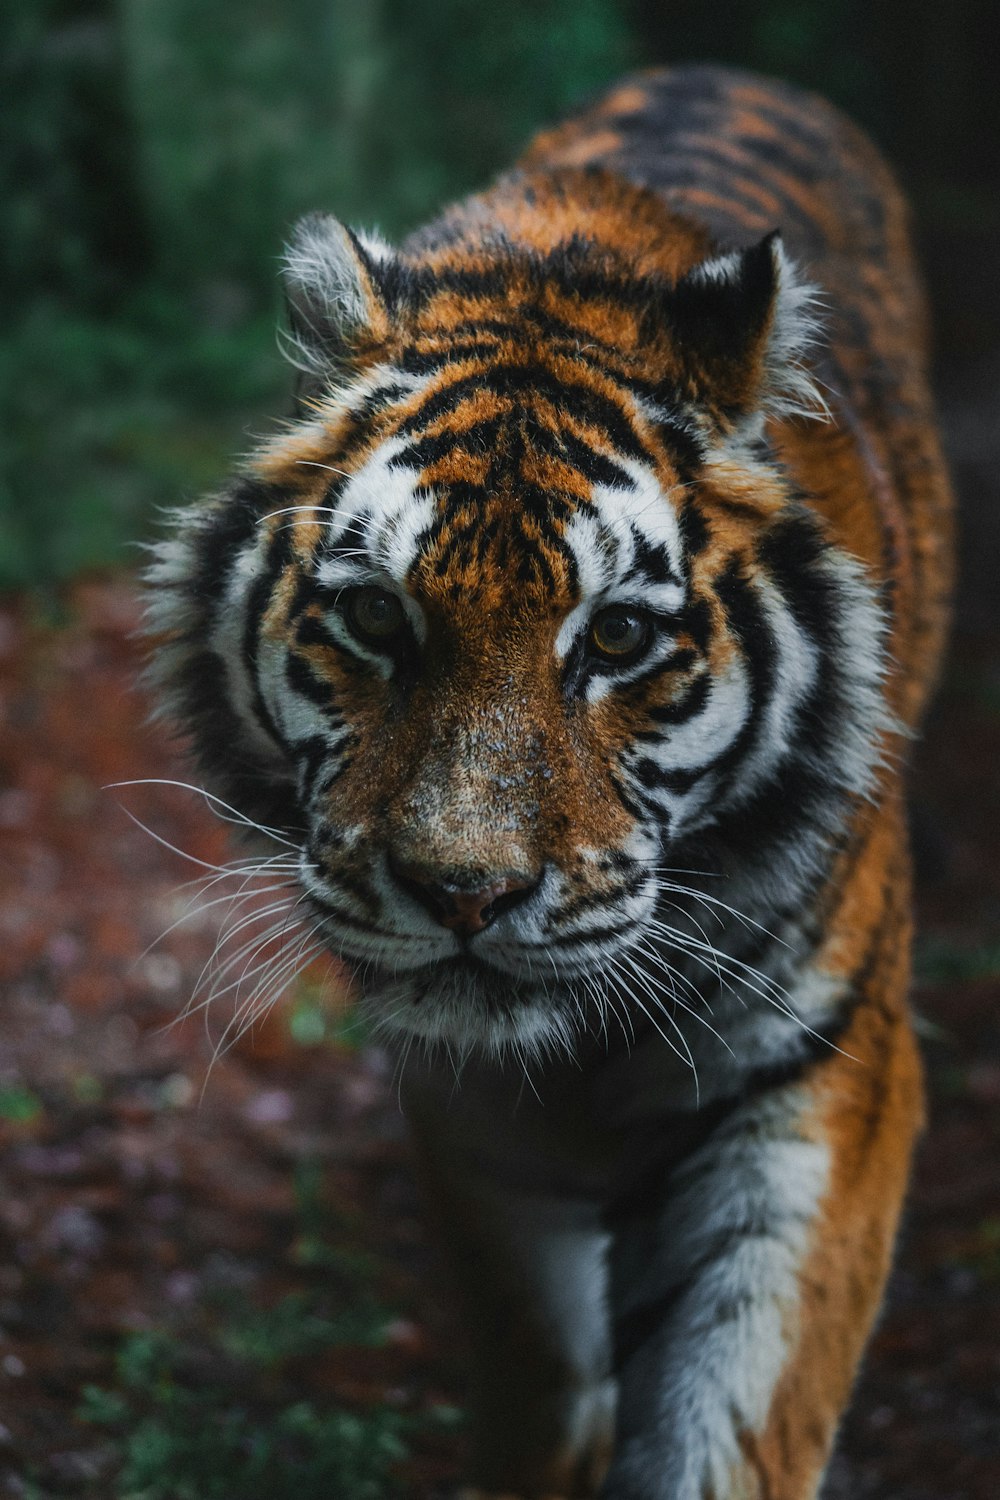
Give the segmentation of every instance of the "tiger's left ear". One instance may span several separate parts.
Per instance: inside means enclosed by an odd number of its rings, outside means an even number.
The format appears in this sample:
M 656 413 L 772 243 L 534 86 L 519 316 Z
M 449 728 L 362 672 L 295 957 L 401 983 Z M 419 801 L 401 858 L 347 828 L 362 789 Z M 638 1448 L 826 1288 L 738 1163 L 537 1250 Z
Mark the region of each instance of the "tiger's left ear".
M 815 380 L 803 360 L 818 331 L 816 290 L 802 279 L 784 251 L 778 230 L 748 249 L 728 253 L 700 263 L 679 280 L 668 294 L 666 314 L 690 393 L 711 407 L 727 427 L 768 415 L 823 415 L 826 407 Z
M 300 374 L 297 396 L 301 404 L 364 366 L 366 352 L 384 343 L 390 332 L 390 309 L 385 287 L 397 261 L 392 249 L 376 235 L 353 231 L 331 215 L 314 212 L 297 223 L 285 254 L 283 272 L 289 327 L 284 347 Z

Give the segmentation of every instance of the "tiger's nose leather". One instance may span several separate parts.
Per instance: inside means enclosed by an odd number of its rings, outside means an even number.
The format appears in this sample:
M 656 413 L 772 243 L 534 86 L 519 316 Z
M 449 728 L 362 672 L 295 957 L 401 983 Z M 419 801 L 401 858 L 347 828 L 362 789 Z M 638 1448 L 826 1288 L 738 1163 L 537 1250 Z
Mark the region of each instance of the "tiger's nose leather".
M 420 902 L 437 922 L 460 936 L 472 936 L 486 929 L 501 914 L 528 897 L 538 884 L 534 875 L 512 873 L 499 876 L 493 881 L 471 890 L 460 885 L 444 881 L 420 866 L 389 861 L 392 872 L 398 883 Z

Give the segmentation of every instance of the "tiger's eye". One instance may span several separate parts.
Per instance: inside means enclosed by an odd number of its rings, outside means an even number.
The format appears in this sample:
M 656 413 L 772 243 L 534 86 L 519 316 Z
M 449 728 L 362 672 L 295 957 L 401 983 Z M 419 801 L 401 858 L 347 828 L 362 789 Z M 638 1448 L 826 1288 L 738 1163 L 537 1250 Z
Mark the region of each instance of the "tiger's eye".
M 599 612 L 593 617 L 590 629 L 589 644 L 594 651 L 605 658 L 615 660 L 631 656 L 639 651 L 650 641 L 651 627 L 647 618 L 634 610 L 621 607 L 609 607 Z
M 352 590 L 347 599 L 345 611 L 347 622 L 353 632 L 360 640 L 378 646 L 388 644 L 399 632 L 405 623 L 405 613 L 401 602 L 395 594 L 377 587 L 366 587 Z

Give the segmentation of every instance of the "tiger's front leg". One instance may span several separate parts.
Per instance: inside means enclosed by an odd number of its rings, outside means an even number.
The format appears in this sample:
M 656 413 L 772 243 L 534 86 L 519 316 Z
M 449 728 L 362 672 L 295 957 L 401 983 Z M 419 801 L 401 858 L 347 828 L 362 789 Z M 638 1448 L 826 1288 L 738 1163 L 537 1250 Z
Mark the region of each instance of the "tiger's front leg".
M 907 1017 L 863 1007 L 842 1045 L 803 1082 L 772 1090 L 733 1110 L 702 1146 L 671 1173 L 668 1189 L 626 1212 L 617 1225 L 612 1272 L 619 1423 L 614 1458 L 600 1494 L 603 1500 L 814 1500 L 886 1278 L 912 1143 L 922 1115 L 919 1065 Z
M 534 1097 L 520 1098 L 524 1080 L 480 1082 L 465 1078 L 459 1090 L 450 1076 L 438 1077 L 414 1063 L 404 1076 L 403 1093 L 427 1209 L 457 1299 L 458 1329 L 467 1357 L 467 1384 L 463 1396 L 470 1420 L 469 1488 L 461 1491 L 462 1500 L 585 1500 L 596 1495 L 610 1459 L 614 1422 L 614 1394 L 607 1296 L 609 1238 L 598 1197 L 553 1173 L 548 1129 L 559 1107 L 543 1110 Z
M 473 1443 L 470 1500 L 813 1500 L 883 1288 L 923 1099 L 915 1044 L 903 1006 L 872 999 L 860 1007 L 841 1044 L 793 1084 L 767 1087 L 729 1109 L 683 1159 L 646 1171 L 616 1208 L 546 1178 L 552 1170 L 545 1139 L 560 1111 L 554 1099 L 543 1107 L 480 1096 L 465 1086 L 446 1101 L 418 1089 L 407 1102 L 429 1205 L 460 1296 L 459 1310 L 473 1359 L 469 1398 Z

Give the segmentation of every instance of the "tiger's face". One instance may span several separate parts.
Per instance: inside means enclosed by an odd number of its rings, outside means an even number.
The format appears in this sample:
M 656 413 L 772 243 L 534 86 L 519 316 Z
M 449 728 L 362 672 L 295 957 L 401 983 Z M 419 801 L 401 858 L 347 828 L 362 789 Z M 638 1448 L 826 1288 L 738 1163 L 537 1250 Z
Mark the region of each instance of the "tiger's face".
M 329 947 L 353 963 L 373 1014 L 390 1031 L 490 1050 L 543 1050 L 566 1041 L 599 1010 L 611 970 L 635 967 L 668 899 L 678 944 L 697 942 L 685 898 L 719 874 L 793 895 L 833 838 L 846 800 L 866 787 L 878 721 L 879 615 L 860 570 L 825 541 L 814 518 L 795 502 L 764 441 L 764 417 L 801 399 L 799 286 L 773 241 L 727 257 L 699 257 L 670 283 L 591 244 L 480 252 L 475 264 L 451 242 L 407 263 L 327 221 L 307 221 L 290 255 L 289 276 L 299 342 L 315 377 L 295 427 L 255 459 L 252 472 L 165 547 L 156 580 L 169 639 L 164 672 L 209 772 L 236 806 L 295 841 L 302 889 Z

